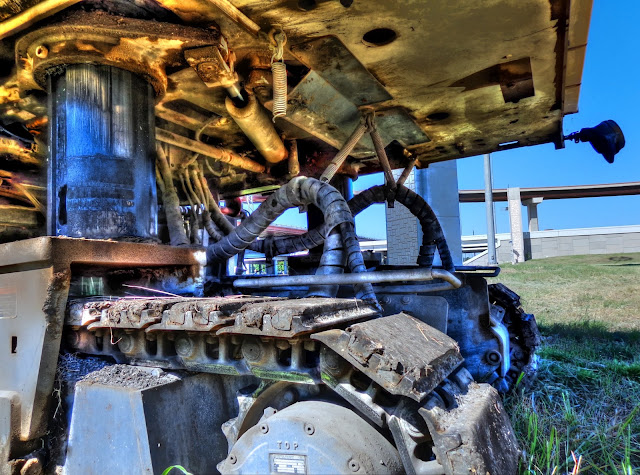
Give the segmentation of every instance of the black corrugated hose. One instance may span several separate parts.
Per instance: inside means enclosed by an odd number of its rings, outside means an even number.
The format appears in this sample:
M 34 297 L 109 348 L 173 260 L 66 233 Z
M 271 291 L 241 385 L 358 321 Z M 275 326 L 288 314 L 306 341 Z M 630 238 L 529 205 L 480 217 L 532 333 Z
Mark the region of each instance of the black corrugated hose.
M 440 224 L 434 212 L 427 202 L 418 194 L 402 185 L 397 185 L 395 200 L 405 206 L 420 221 L 423 234 L 423 239 L 416 264 L 425 267 L 432 266 L 435 249 L 437 248 L 444 268 L 451 272 L 455 272 L 455 267 L 445 238 Z M 273 255 L 278 255 L 298 252 L 315 247 L 323 243 L 328 230 L 328 226 L 324 224 L 302 235 L 279 238 L 271 241 L 270 248 Z M 384 203 L 386 199 L 386 189 L 384 185 L 379 185 L 363 191 L 350 200 L 348 204 L 353 217 L 374 203 Z M 249 248 L 257 252 L 265 253 L 267 243 L 263 241 L 255 241 Z
M 339 191 L 330 185 L 313 178 L 301 177 L 295 177 L 288 183 L 280 188 L 258 207 L 254 212 L 229 234 L 207 248 L 207 262 L 225 260 L 248 248 L 270 224 L 289 208 L 295 208 L 312 204 L 322 210 L 325 222 L 323 226 L 327 236 L 332 230 L 338 229 L 341 235 L 348 268 L 353 273 L 366 272 L 363 257 L 356 237 L 353 216 L 346 201 Z M 359 284 L 354 286 L 356 297 L 363 300 L 377 302 L 371 284 Z M 323 237 L 320 243 L 324 241 Z
M 342 274 L 344 270 L 345 257 L 342 236 L 339 229 L 333 229 L 325 240 L 323 250 L 318 267 L 314 275 L 319 275 Z M 307 296 L 323 297 L 332 298 L 336 296 L 338 291 L 339 286 L 318 285 L 316 286 L 310 286 Z

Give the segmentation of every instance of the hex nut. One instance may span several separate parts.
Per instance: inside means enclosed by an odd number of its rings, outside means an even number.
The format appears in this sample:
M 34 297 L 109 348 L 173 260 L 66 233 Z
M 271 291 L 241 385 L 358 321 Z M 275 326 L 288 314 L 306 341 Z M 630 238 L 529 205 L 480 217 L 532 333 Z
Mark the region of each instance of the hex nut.
M 326 347 L 322 347 L 321 352 L 321 370 L 326 372 L 337 378 L 341 377 L 347 372 L 350 367 L 346 360 L 336 353 Z
M 289 342 L 288 342 L 285 340 L 277 340 L 275 343 L 277 349 L 281 350 L 285 350 L 289 348 L 290 346 Z
M 318 342 L 314 340 L 305 340 L 303 344 L 304 349 L 307 351 L 317 351 L 318 347 Z
M 297 399 L 297 395 L 295 391 L 293 390 L 288 390 L 282 395 L 281 399 L 286 406 L 293 404 Z
M 307 435 L 313 435 L 315 432 L 315 428 L 312 424 L 308 423 L 305 423 L 304 426 L 304 430 Z

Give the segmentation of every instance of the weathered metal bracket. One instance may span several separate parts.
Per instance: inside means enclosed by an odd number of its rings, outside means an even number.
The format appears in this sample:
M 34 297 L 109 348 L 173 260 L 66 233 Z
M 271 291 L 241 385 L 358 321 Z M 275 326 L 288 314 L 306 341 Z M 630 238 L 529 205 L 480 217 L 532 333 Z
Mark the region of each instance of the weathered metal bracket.
M 88 330 L 107 329 L 144 329 L 148 332 L 177 330 L 186 331 L 211 332 L 234 322 L 236 312 L 249 303 L 256 303 L 282 300 L 278 298 L 239 296 L 232 297 L 194 298 L 155 298 L 133 299 L 129 298 L 83 302 L 75 302 L 70 305 L 69 315 L 64 323 L 74 326 L 88 326 Z
M 312 335 L 312 339 L 319 340 L 392 394 L 406 396 L 419 402 L 448 376 L 463 360 L 455 341 L 439 331 L 404 313 L 367 321 L 350 326 L 345 331 L 335 329 Z
M 475 473 L 507 474 L 516 473 L 520 454 L 514 433 L 497 391 L 487 384 L 470 384 L 468 393 L 458 398 L 458 407 L 448 411 L 435 407 L 418 409 L 426 422 L 434 443 L 434 451 L 439 462 L 443 465 L 446 474 L 454 474 L 469 473 L 469 467 L 475 469 Z
M 221 49 L 217 46 L 206 46 L 198 48 L 192 49 L 183 52 L 187 62 L 196 72 L 207 87 L 228 87 L 232 86 L 238 82 L 238 76 L 230 67 L 227 60 L 223 56 Z

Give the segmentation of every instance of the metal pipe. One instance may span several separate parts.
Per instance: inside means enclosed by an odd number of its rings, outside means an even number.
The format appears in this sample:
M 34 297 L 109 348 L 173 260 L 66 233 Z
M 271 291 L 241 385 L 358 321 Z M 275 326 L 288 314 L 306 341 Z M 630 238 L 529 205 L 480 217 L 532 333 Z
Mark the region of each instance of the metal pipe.
M 397 184 L 394 178 L 381 136 L 376 128 L 373 128 L 370 133 L 371 138 L 379 161 L 383 170 L 386 180 L 387 185 L 392 192 L 396 192 Z M 393 198 L 392 197 L 389 204 L 393 204 Z
M 398 186 L 404 185 L 405 181 L 406 181 L 413 170 L 418 163 L 418 160 L 411 160 L 411 161 L 405 168 L 402 172 L 396 183 L 397 183 Z
M 260 26 L 255 23 L 227 0 L 206 0 L 210 3 L 214 5 L 219 9 L 231 20 L 256 38 L 261 29 Z
M 265 109 L 259 104 L 254 95 L 250 94 L 245 105 L 241 107 L 236 106 L 231 98 L 227 97 L 225 101 L 226 109 L 232 118 L 253 144 L 261 155 L 270 163 L 274 164 L 278 163 L 287 158 L 288 154 L 283 142 L 267 114 Z
M 164 208 L 170 240 L 171 246 L 185 246 L 189 244 L 189 240 L 186 234 L 180 206 L 180 202 L 173 181 L 173 174 L 165 153 L 160 144 L 157 144 L 157 159 L 156 163 L 157 167 L 157 171 L 160 176 L 161 180 L 156 183 L 162 183 L 161 189 L 162 193 L 162 200 Z
M 0 23 L 0 39 L 3 39 L 31 26 L 33 24 L 62 10 L 80 2 L 82 0 L 44 0 L 37 3 L 31 7 L 23 11 Z
M 491 158 L 490 154 L 484 154 L 484 171 L 485 193 L 486 218 L 487 224 L 487 247 L 488 265 L 497 265 L 495 242 L 495 224 L 493 198 L 492 187 Z
M 290 141 L 290 147 L 288 161 L 288 176 L 292 178 L 300 174 L 300 165 L 298 155 L 297 142 L 295 138 Z
M 387 271 L 376 271 L 346 274 L 314 275 L 281 276 L 250 278 L 237 279 L 233 285 L 238 288 L 256 288 L 290 286 L 325 285 L 351 285 L 367 283 L 375 284 L 386 282 L 419 281 L 426 281 L 436 279 L 440 279 L 451 284 L 454 288 L 458 288 L 463 284 L 455 275 L 443 269 L 415 268 L 410 269 Z
M 319 179 L 324 182 L 329 182 L 338 171 L 346 159 L 368 129 L 367 125 L 363 123 L 360 123 L 340 150 L 329 164 Z
M 161 142 L 194 152 L 251 172 L 260 173 L 264 173 L 266 168 L 262 165 L 252 160 L 237 154 L 229 150 L 223 149 L 202 143 L 179 135 L 160 128 L 156 128 L 156 139 Z

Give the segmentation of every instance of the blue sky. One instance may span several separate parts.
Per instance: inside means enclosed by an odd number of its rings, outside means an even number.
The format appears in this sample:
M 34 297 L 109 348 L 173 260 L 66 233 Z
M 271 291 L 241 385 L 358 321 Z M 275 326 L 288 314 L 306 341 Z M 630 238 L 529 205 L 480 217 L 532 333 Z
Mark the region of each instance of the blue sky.
M 621 127 L 626 137 L 626 147 L 616 156 L 614 164 L 609 164 L 587 144 L 567 142 L 565 149 L 556 150 L 552 144 L 521 148 L 492 154 L 494 188 L 575 185 L 640 181 L 640 135 L 639 126 L 640 88 L 636 77 L 640 72 L 638 44 L 633 33 L 638 28 L 637 21 L 640 16 L 640 2 L 633 0 L 608 1 L 595 0 L 593 9 L 579 104 L 579 113 L 564 117 L 564 134 L 597 124 L 606 119 L 614 119 Z M 640 224 L 640 196 L 627 196 L 543 201 L 538 208 L 540 229 L 555 229 Z M 386 234 L 383 206 L 377 205 L 362 213 L 356 220 L 358 235 L 384 239 Z M 483 189 L 483 160 L 481 156 L 457 160 L 460 189 Z M 463 235 L 486 233 L 484 203 L 461 204 L 461 223 Z M 506 203 L 496 203 L 497 232 L 508 232 L 509 226 Z M 382 176 L 361 177 L 354 182 L 354 190 L 363 189 L 382 182 Z M 301 227 L 305 225 L 305 218 L 290 210 L 279 222 Z M 526 212 L 523 208 L 523 221 L 526 229 Z

